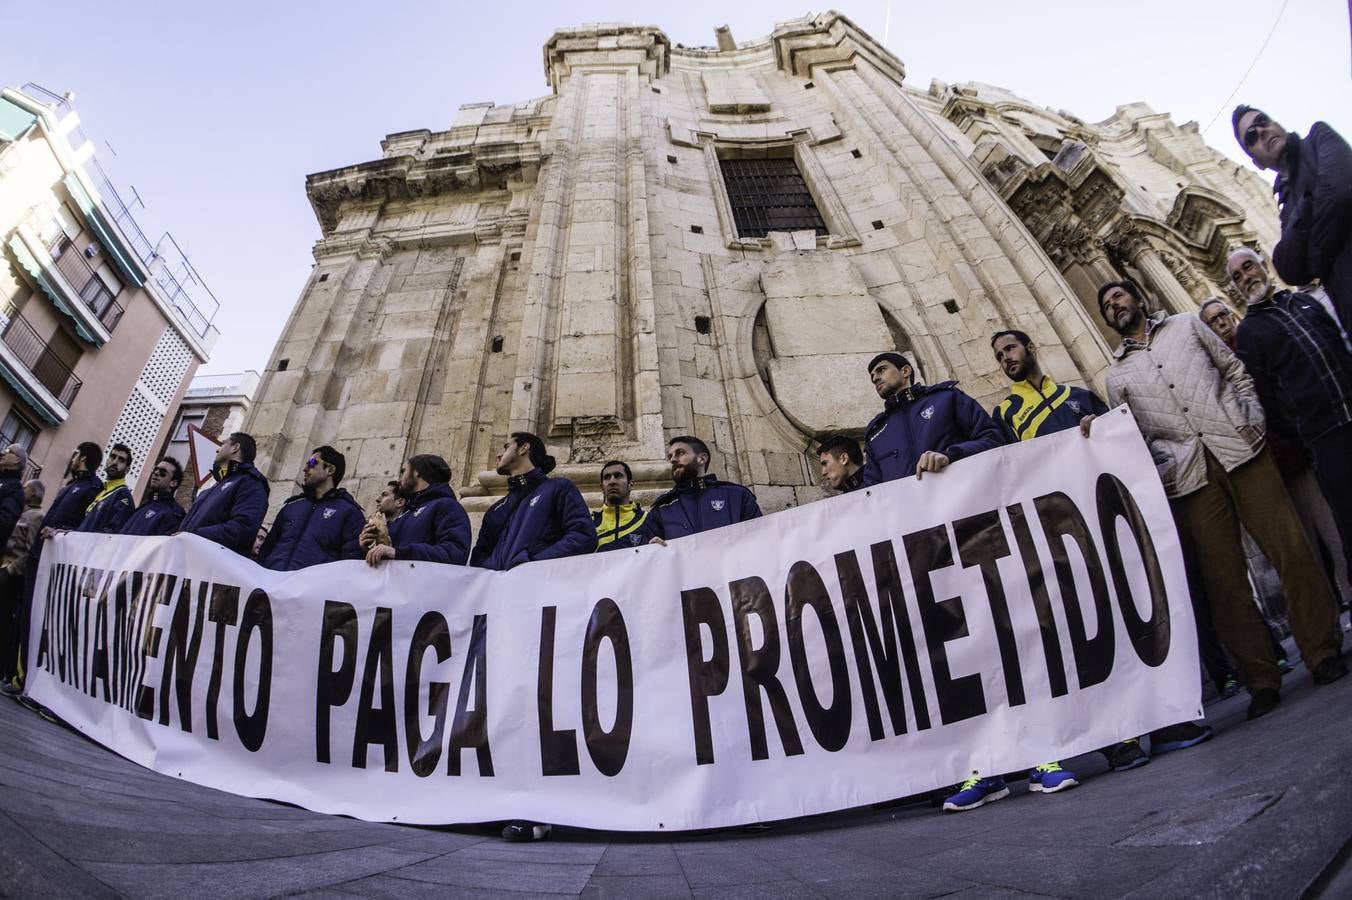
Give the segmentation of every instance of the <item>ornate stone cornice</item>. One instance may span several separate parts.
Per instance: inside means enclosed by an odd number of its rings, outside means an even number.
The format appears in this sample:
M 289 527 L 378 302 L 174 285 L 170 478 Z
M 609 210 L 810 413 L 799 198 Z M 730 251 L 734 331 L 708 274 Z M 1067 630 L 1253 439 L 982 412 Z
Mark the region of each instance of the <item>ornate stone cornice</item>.
M 641 74 L 651 80 L 659 78 L 669 70 L 670 42 L 666 35 L 657 27 L 617 24 L 598 24 L 556 31 L 544 45 L 544 66 L 547 79 L 556 95 L 575 69 L 594 67 L 609 69 L 635 66 Z
M 849 67 L 857 57 L 864 57 L 880 71 L 900 85 L 905 76 L 905 66 L 899 59 L 841 13 L 831 11 L 813 18 L 795 20 L 780 24 L 771 36 L 776 62 L 779 68 L 799 77 L 810 78 L 817 67 Z
M 395 156 L 307 176 L 306 186 L 312 207 L 325 235 L 337 228 L 341 204 L 354 201 L 366 202 L 410 199 L 457 191 L 505 189 L 508 178 L 533 182 L 542 160 L 540 144 L 536 141 L 474 144 L 427 158 L 419 158 L 409 155 Z

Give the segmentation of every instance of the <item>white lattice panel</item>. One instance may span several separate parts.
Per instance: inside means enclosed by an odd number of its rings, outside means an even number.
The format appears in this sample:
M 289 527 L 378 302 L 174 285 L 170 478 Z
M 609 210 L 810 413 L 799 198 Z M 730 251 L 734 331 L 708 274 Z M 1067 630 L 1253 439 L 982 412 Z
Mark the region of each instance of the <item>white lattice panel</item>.
M 172 402 L 192 359 L 192 351 L 175 330 L 166 329 L 154 349 L 138 381 L 152 397 L 167 409 Z
M 166 329 L 148 359 L 114 427 L 108 445 L 123 443 L 132 448 L 133 460 L 127 479 L 129 485 L 136 485 L 142 466 L 156 449 L 155 442 L 175 395 L 186 376 L 192 357 L 191 350 L 173 329 Z

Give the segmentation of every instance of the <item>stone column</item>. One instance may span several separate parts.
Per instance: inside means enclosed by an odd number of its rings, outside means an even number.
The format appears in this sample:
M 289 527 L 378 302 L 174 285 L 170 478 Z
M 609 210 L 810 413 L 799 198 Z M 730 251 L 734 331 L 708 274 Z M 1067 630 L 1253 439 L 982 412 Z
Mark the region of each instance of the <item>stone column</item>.
M 632 446 L 643 432 L 661 439 L 651 262 L 647 230 L 647 187 L 642 152 L 640 87 L 666 69 L 666 39 L 652 29 L 594 26 L 555 34 L 546 48 L 547 69 L 559 99 L 550 131 L 552 156 L 541 177 L 541 207 L 530 267 L 522 335 L 522 351 L 513 388 L 511 427 L 572 442 L 574 462 L 589 456 L 586 448 Z M 660 458 L 660 446 L 644 449 Z

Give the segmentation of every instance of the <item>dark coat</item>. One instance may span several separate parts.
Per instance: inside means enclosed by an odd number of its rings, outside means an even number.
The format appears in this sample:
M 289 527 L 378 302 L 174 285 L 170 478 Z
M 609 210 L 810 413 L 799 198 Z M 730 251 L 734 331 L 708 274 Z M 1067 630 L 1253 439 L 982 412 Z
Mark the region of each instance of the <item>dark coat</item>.
M 1280 290 L 1265 300 L 1251 304 L 1236 333 L 1236 351 L 1252 379 L 1271 428 L 1308 445 L 1334 429 L 1352 422 L 1352 355 L 1347 351 L 1337 325 L 1316 298 L 1302 293 Z
M 654 536 L 670 540 L 761 517 L 761 513 L 754 494 L 747 488 L 738 484 L 719 481 L 713 474 L 683 481 L 657 499 L 649 514 L 646 526 Z
M 218 543 L 246 557 L 251 556 L 253 545 L 267 510 L 269 489 L 267 479 L 250 463 L 232 461 L 227 465 L 225 477 L 213 488 L 194 503 L 181 524 L 181 531 L 194 534 Z
M 280 571 L 292 571 L 337 560 L 361 558 L 363 554 L 358 540 L 365 521 L 365 515 L 359 504 L 343 488 L 335 488 L 317 501 L 304 492 L 289 498 L 279 511 L 258 555 L 259 563 L 267 568 Z
M 405 513 L 389 523 L 388 528 L 397 559 L 464 565 L 468 559 L 471 539 L 471 528 L 468 516 L 448 484 L 441 483 L 431 485 L 409 499 Z
M 1280 205 L 1281 239 L 1273 251 L 1273 263 L 1281 279 L 1292 285 L 1305 285 L 1318 278 L 1330 296 L 1345 329 L 1352 330 L 1352 149 L 1340 135 L 1324 122 L 1315 122 L 1305 139 L 1290 133 L 1285 152 L 1290 171 L 1277 179 L 1275 187 Z
M 82 532 L 108 534 L 119 533 L 134 511 L 135 503 L 130 489 L 123 484 L 92 503 L 76 530 Z
M 181 523 L 186 513 L 171 493 L 150 493 L 124 524 L 120 533 L 128 535 L 151 536 L 172 534 L 180 530 Z
M 869 486 L 914 475 L 919 458 L 928 450 L 942 453 L 954 462 L 1004 444 L 1004 435 L 994 420 L 974 399 L 957 389 L 954 380 L 932 385 L 918 385 L 907 391 L 900 391 L 885 401 L 885 409 L 870 422 L 866 429 L 864 483 Z
M 0 477 L 0 536 L 6 544 L 26 506 L 22 479 L 16 474 Z
M 72 530 L 78 527 L 86 514 L 86 510 L 103 487 L 103 482 L 94 473 L 84 473 L 75 480 L 60 489 L 43 519 L 43 528 Z
M 492 506 L 484 516 L 470 565 L 501 571 L 510 569 L 525 562 L 553 559 L 590 553 L 596 549 L 598 539 L 591 515 L 576 485 L 566 479 L 549 477 L 537 468 L 508 480 L 508 495 Z

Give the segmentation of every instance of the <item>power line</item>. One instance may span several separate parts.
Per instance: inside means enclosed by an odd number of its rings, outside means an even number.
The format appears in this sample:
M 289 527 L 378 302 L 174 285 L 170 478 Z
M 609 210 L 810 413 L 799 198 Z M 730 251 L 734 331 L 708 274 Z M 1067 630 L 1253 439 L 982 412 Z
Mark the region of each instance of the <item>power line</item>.
M 1249 66 L 1235 87 L 1219 107 L 1216 113 L 1203 131 L 1203 136 L 1207 133 L 1221 116 L 1239 91 L 1253 70 L 1268 45 L 1280 22 L 1290 0 L 1284 0 L 1270 29 Z

